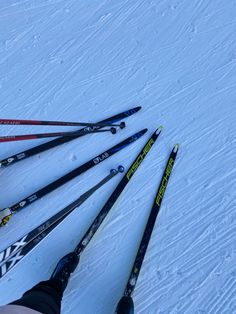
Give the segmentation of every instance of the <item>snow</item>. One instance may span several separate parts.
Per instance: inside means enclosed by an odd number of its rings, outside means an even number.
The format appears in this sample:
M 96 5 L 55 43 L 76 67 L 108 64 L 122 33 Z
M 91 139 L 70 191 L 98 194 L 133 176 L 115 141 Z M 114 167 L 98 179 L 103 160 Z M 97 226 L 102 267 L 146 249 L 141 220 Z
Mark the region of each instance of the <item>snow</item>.
M 117 303 L 123 292 L 136 252 L 168 155 L 175 143 L 180 143 L 179 153 L 133 296 L 136 312 L 142 314 L 174 314 L 178 313 L 219 314 L 236 313 L 236 215 L 235 211 L 236 169 L 235 137 L 236 99 L 236 2 L 232 0 L 223 1 L 215 0 L 160 0 L 132 0 L 77 1 L 73 0 L 0 0 L 0 106 L 2 118 L 78 121 L 97 121 L 138 105 L 142 105 L 142 110 L 126 120 L 127 127 L 116 135 L 104 134 L 83 137 L 0 170 L 1 209 L 11 205 L 108 148 L 145 127 L 149 129 L 148 133 L 132 145 L 18 213 L 11 220 L 8 225 L 0 230 L 0 251 L 75 199 L 105 176 L 110 169 L 121 164 L 127 168 L 155 128 L 164 124 L 164 130 L 157 142 L 82 255 L 80 264 L 71 279 L 62 301 L 62 313 L 104 314 L 113 313 Z M 34 284 L 49 277 L 59 258 L 74 248 L 119 181 L 122 175 L 112 180 L 71 215 L 28 256 L 0 281 L 0 305 L 5 304 L 19 297 Z M 0 160 L 46 140 L 29 141 L 1 144 Z M 1 126 L 0 131 L 3 135 L 31 133 L 58 130 L 58 127 Z M 59 130 L 72 130 L 76 128 L 63 128 Z

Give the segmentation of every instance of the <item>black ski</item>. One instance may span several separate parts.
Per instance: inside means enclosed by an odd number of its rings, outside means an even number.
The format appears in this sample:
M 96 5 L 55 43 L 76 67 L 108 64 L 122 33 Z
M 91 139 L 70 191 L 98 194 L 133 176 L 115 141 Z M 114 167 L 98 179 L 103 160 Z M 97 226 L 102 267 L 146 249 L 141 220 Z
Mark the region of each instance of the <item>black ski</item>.
M 62 144 L 73 140 L 84 135 L 88 134 L 88 131 L 97 130 L 103 127 L 101 126 L 97 127 L 88 127 L 81 129 L 78 130 L 78 135 L 75 137 L 60 137 L 53 140 L 34 147 L 30 149 L 26 150 L 14 155 L 8 157 L 0 161 L 0 167 L 6 167 L 15 163 L 19 161 L 35 155 Z M 106 119 L 98 122 L 100 124 L 112 124 L 123 119 L 132 115 L 137 112 L 141 109 L 141 106 L 139 106 L 123 112 Z
M 85 234 L 82 239 L 76 247 L 74 251 L 77 255 L 80 255 L 88 244 L 95 233 L 111 209 L 122 192 L 144 159 L 150 150 L 157 139 L 162 130 L 162 127 L 159 127 L 152 135 L 148 141 L 138 155 L 124 176 L 119 183 L 97 216 Z
M 31 195 L 25 198 L 13 205 L 7 208 L 0 210 L 0 225 L 2 226 L 6 224 L 10 219 L 12 214 L 18 211 L 42 197 L 58 188 L 74 178 L 79 175 L 90 169 L 124 148 L 138 139 L 146 133 L 147 129 L 143 129 L 143 130 L 124 140 L 106 151 L 103 152 L 97 156 L 91 159 L 82 165 L 73 170 L 37 191 Z
M 28 254 L 58 225 L 73 211 L 80 206 L 96 191 L 119 173 L 123 172 L 124 170 L 122 166 L 119 166 L 117 170 L 113 168 L 108 175 L 99 182 L 93 187 L 83 194 L 76 200 L 54 215 L 25 235 L 16 241 L 1 252 L 0 253 L 0 278 L 2 277 L 20 261 Z
M 88 130 L 84 130 L 84 129 L 78 131 L 64 132 L 45 133 L 31 134 L 16 135 L 4 136 L 0 136 L 0 143 L 5 142 L 21 141 L 26 140 L 38 139 L 54 137 L 60 137 L 58 136 L 65 137 L 77 137 L 79 133 L 79 135 L 84 134 L 82 135 L 91 134 L 105 132 L 111 132 L 112 134 L 116 134 L 116 128 L 112 127 L 108 129 L 94 129 L 90 131 L 88 128 Z
M 157 216 L 159 212 L 164 195 L 172 170 L 177 154 L 179 147 L 178 143 L 174 147 L 170 155 L 165 169 L 154 201 L 144 232 L 137 253 L 130 275 L 123 295 L 118 304 L 116 311 L 117 314 L 134 314 L 134 306 L 132 296 L 141 268 L 148 246 L 155 223 Z
M 91 239 L 99 227 L 128 183 L 142 162 L 145 157 L 148 153 L 158 137 L 161 132 L 162 126 L 154 132 L 130 167 L 113 192 L 89 228 L 82 239 L 73 252 L 75 254 L 80 255 Z M 41 232 L 41 233 L 27 244 L 25 245 L 24 243 L 28 235 L 22 238 L 18 241 L 2 252 L 0 254 L 0 260 L 1 274 L 0 278 L 3 276 L 11 269 L 24 257 L 43 239 L 64 219 L 61 218 Z M 68 215 L 66 214 L 64 218 Z
M 57 264 L 56 268 L 55 268 L 51 277 L 52 278 L 58 277 L 62 282 L 64 290 L 66 286 L 70 275 L 79 263 L 81 253 L 82 253 L 98 229 L 109 212 L 128 183 L 148 153 L 158 137 L 161 132 L 162 126 L 155 131 L 134 161 L 109 198 L 90 226 L 87 231 L 73 251 L 61 258 Z
M 40 126 L 44 125 L 49 126 L 77 126 L 90 127 L 103 126 L 101 127 L 108 126 L 118 126 L 122 129 L 125 125 L 123 121 L 119 124 L 106 124 L 102 123 L 102 124 L 97 123 L 77 122 L 57 121 L 53 121 L 33 120 L 29 120 L 9 119 L 0 119 L 0 125 L 29 125 Z

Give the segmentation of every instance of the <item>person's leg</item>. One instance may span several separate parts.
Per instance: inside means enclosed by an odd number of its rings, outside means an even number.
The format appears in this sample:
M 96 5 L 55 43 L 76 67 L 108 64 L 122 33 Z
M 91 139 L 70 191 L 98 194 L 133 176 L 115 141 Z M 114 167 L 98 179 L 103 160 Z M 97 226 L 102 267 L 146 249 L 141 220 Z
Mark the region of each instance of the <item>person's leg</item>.
M 19 299 L 11 303 L 13 305 L 21 305 L 45 314 L 59 314 L 60 312 L 63 293 L 66 288 L 71 274 L 75 269 L 79 262 L 79 257 L 76 253 L 72 252 L 62 258 L 58 263 L 50 279 L 46 281 L 43 281 L 38 284 L 23 294 L 22 298 Z
M 60 314 L 62 296 L 63 294 L 62 284 L 59 280 L 53 279 L 49 279 L 51 280 L 41 282 L 23 294 L 21 298 L 9 304 L 18 305 L 24 306 L 44 314 Z

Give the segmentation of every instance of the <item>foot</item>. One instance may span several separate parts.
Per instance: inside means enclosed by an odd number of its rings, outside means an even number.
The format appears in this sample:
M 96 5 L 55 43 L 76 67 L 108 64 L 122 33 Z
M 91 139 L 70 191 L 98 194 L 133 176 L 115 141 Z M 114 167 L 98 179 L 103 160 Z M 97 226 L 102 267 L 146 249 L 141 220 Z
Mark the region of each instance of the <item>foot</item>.
M 62 284 L 63 290 L 64 291 L 68 283 L 71 273 L 73 273 L 77 266 L 79 262 L 79 257 L 76 253 L 72 252 L 63 257 L 58 263 L 51 276 L 51 279 L 55 279 L 59 280 Z

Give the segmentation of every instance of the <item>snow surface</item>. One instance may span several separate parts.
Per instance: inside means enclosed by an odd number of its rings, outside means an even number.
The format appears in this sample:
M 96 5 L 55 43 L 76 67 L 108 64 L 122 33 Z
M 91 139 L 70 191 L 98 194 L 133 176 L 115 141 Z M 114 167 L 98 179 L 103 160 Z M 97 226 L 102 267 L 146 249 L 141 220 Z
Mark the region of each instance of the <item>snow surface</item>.
M 73 275 L 63 298 L 62 313 L 105 314 L 113 313 L 117 302 L 122 294 L 168 154 L 176 142 L 182 144 L 134 294 L 136 313 L 155 314 L 194 313 L 209 314 L 236 313 L 236 215 L 235 210 L 236 156 L 235 151 L 236 119 L 236 2 L 232 0 L 159 0 L 103 0 L 83 1 L 73 0 L 0 0 L 0 105 L 2 118 L 97 121 L 140 104 L 143 110 L 126 120 L 127 127 L 116 135 L 104 134 L 86 136 L 18 163 L 0 171 L 1 209 L 12 204 L 144 127 L 148 127 L 148 134 L 121 152 L 15 215 L 7 226 L 0 230 L 0 251 L 4 248 L 72 201 L 107 174 L 110 168 L 122 164 L 127 168 L 155 128 L 161 124 L 165 127 L 160 138 L 83 254 L 79 266 Z M 116 177 L 92 197 L 63 223 L 28 256 L 0 281 L 0 305 L 18 298 L 34 284 L 49 277 L 59 258 L 73 249 L 120 179 Z M 1 144 L 0 159 L 46 141 L 40 140 Z M 2 126 L 0 130 L 3 135 L 58 130 L 59 128 L 16 126 Z M 76 128 L 60 128 L 60 130 L 72 130 Z

